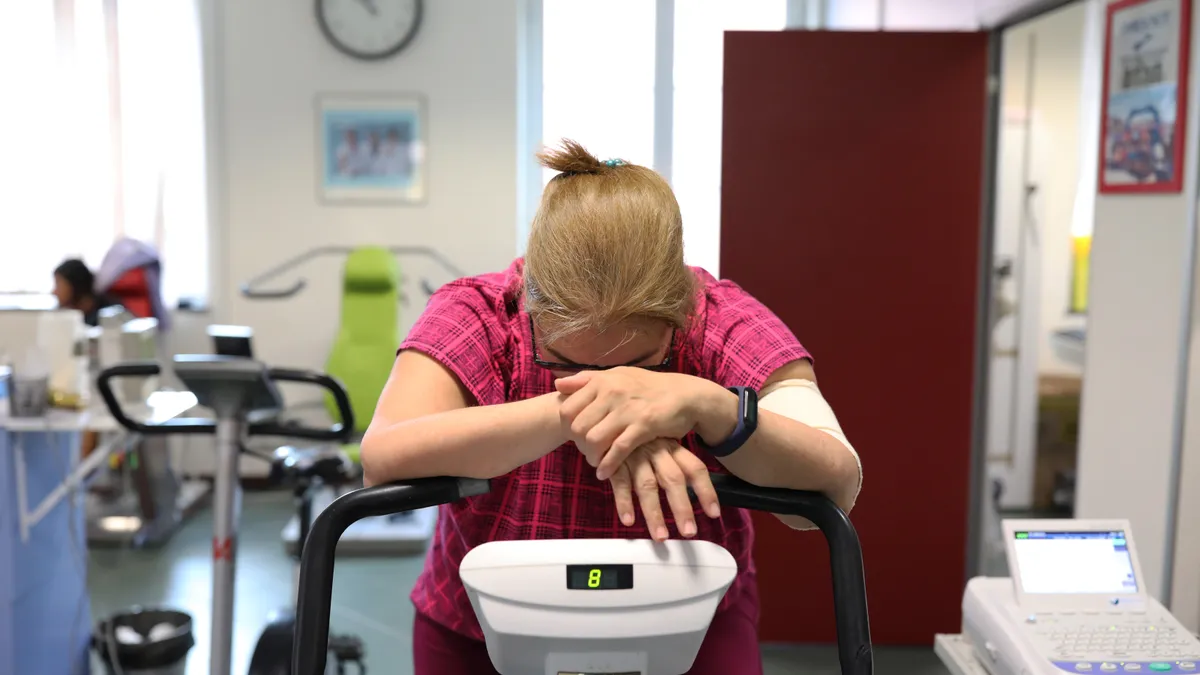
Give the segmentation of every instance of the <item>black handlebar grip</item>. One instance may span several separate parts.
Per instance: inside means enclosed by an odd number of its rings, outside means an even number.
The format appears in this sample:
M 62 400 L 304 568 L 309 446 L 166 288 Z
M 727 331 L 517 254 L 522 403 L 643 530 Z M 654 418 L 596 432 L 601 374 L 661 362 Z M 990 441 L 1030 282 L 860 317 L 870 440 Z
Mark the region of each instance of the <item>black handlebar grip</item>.
M 276 420 L 253 424 L 248 432 L 252 435 L 274 435 L 325 441 L 348 442 L 354 433 L 355 427 L 355 419 L 346 390 L 338 380 L 324 373 L 305 370 L 282 368 L 269 368 L 267 374 L 270 379 L 276 382 L 291 382 L 316 385 L 328 391 L 334 398 L 341 420 L 327 428 L 317 428 L 281 423 Z
M 144 434 L 210 434 L 215 432 L 216 425 L 214 420 L 202 418 L 174 418 L 151 424 L 147 424 L 134 420 L 125 414 L 111 387 L 111 380 L 123 377 L 151 377 L 161 373 L 161 368 L 157 362 L 144 361 L 117 364 L 101 371 L 97 378 L 97 387 L 111 415 L 123 427 L 134 432 Z
M 100 373 L 97 378 L 97 387 L 106 405 L 114 419 L 122 426 L 132 431 L 145 434 L 165 433 L 178 432 L 178 429 L 167 429 L 138 422 L 128 417 L 124 412 L 111 387 L 111 381 L 116 378 L 127 377 L 151 377 L 159 374 L 161 370 L 158 362 L 148 361 L 117 364 L 104 369 Z
M 837 504 L 820 492 L 758 487 L 731 475 L 711 473 L 710 478 L 722 506 L 742 508 L 780 515 L 792 515 L 805 518 L 817 526 L 826 539 L 829 550 L 840 666 L 843 675 L 871 675 L 873 671 L 873 653 L 870 634 L 863 556 L 859 537 L 848 516 Z
M 454 502 L 462 498 L 483 494 L 489 491 L 490 485 L 487 480 L 435 477 L 377 486 L 352 491 L 336 499 L 317 516 L 302 549 L 296 612 L 296 622 L 292 650 L 292 675 L 319 675 L 326 672 L 336 544 L 347 528 L 354 523 L 365 518 L 405 512 Z

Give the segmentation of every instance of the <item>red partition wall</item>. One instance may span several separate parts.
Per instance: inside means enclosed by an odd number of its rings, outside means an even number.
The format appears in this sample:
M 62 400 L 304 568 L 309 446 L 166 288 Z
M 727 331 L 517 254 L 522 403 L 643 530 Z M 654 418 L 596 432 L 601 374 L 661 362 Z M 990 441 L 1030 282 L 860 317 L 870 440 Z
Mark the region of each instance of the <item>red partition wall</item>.
M 934 632 L 958 632 L 967 540 L 972 400 L 986 108 L 987 37 L 980 33 L 796 32 L 727 34 L 725 49 L 721 256 L 720 276 L 736 281 L 778 313 L 814 355 L 819 382 L 864 462 L 865 485 L 852 517 L 863 543 L 873 638 L 880 644 L 932 644 Z M 831 642 L 835 635 L 826 546 L 817 533 L 792 533 L 771 517 L 760 517 L 756 551 L 763 608 L 762 641 Z

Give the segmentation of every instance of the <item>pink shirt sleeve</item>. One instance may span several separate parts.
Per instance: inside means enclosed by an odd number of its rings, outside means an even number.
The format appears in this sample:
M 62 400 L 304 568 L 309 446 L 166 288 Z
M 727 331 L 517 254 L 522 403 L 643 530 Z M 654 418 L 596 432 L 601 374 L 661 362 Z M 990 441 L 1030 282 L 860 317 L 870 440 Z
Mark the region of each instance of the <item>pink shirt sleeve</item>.
M 768 308 L 732 281 L 722 280 L 708 287 L 707 321 L 702 358 L 708 378 L 724 386 L 747 386 L 757 390 L 778 368 L 800 359 L 812 359 L 810 353 L 803 347 L 789 328 Z
M 430 299 L 424 311 L 400 346 L 400 350 L 411 349 L 421 352 L 436 360 L 451 371 L 474 397 L 478 405 L 492 405 L 506 402 L 505 381 L 496 362 L 503 359 L 503 349 L 507 342 L 503 333 L 505 323 L 499 313 L 503 311 L 484 289 L 464 279 L 441 287 Z

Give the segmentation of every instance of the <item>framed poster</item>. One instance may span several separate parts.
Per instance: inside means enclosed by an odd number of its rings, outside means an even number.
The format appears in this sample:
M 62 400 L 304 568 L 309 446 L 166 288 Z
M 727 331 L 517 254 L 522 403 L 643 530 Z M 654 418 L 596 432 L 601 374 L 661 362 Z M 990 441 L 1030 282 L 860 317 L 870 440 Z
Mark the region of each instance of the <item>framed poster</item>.
M 425 199 L 426 179 L 425 140 L 426 136 L 424 99 L 415 95 L 344 95 L 317 97 L 318 192 L 322 201 L 348 203 L 421 203 Z
M 1099 193 L 1178 193 L 1182 188 L 1191 14 L 1191 0 L 1123 0 L 1107 6 L 1099 179 Z

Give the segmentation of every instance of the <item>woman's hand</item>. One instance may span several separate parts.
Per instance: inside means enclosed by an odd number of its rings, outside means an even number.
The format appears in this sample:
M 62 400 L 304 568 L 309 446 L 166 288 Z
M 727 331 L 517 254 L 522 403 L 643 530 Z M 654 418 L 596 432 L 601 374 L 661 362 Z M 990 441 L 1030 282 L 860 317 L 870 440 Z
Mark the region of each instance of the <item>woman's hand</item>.
M 656 541 L 665 541 L 669 535 L 659 497 L 659 487 L 664 490 L 678 530 L 683 537 L 693 537 L 697 531 L 693 509 L 688 493 L 689 485 L 695 493 L 706 514 L 712 518 L 720 518 L 720 509 L 716 492 L 704 462 L 674 440 L 659 438 L 637 447 L 617 469 L 610 479 L 620 520 L 627 527 L 635 523 L 633 496 L 636 492 L 651 537 Z
M 556 390 L 567 397 L 560 407 L 560 417 L 569 428 L 571 438 L 584 454 L 590 465 L 597 468 L 597 480 L 607 480 L 622 465 L 633 450 L 658 438 L 680 439 L 696 427 L 698 402 L 707 388 L 717 386 L 705 380 L 681 374 L 654 372 L 634 367 L 619 367 L 603 371 L 585 371 L 556 381 Z

